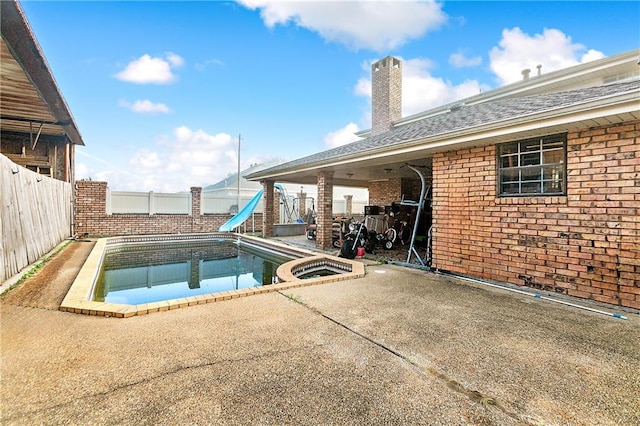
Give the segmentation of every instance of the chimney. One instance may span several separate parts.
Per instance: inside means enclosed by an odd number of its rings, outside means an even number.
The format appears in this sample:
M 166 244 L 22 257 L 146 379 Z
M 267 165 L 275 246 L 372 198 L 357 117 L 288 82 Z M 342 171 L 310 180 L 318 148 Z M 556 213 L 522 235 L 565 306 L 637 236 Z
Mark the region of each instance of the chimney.
M 402 62 L 396 58 L 389 56 L 372 65 L 372 135 L 376 135 L 388 131 L 392 126 L 393 122 L 402 118 Z

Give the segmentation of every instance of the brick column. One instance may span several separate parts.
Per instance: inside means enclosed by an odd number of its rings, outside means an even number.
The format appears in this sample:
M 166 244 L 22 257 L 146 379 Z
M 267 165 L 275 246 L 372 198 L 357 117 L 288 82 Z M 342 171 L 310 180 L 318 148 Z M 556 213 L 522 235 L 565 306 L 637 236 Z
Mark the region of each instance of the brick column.
M 302 191 L 297 194 L 299 202 L 298 210 L 299 214 L 299 217 L 304 220 L 306 220 L 307 216 L 306 207 L 306 195 L 308 195 L 304 192 Z
M 264 237 L 268 237 L 273 236 L 274 230 L 274 202 L 275 198 L 274 189 L 274 181 L 267 180 L 262 182 L 264 190 L 263 195 L 263 219 L 262 232 Z
M 332 227 L 333 219 L 332 215 L 333 207 L 333 171 L 320 171 L 317 175 L 318 204 L 317 209 L 317 235 L 316 246 L 321 249 L 329 249 L 332 245 Z
M 81 180 L 76 182 L 75 226 L 76 233 L 81 234 L 96 235 L 102 233 L 99 227 L 106 214 L 107 182 Z
M 192 199 L 191 201 L 192 203 L 192 209 L 191 213 L 194 218 L 199 218 L 201 214 L 201 187 L 190 187 Z
M 280 222 L 280 214 L 281 198 L 281 194 L 279 190 L 272 190 L 272 191 L 274 195 L 273 218 L 273 223 L 275 224 L 279 224 Z
M 346 216 L 350 216 L 352 215 L 353 201 L 353 195 L 344 195 L 345 201 L 345 212 Z
M 191 187 L 191 204 L 192 227 L 191 232 L 202 232 L 200 219 L 201 213 L 201 187 Z

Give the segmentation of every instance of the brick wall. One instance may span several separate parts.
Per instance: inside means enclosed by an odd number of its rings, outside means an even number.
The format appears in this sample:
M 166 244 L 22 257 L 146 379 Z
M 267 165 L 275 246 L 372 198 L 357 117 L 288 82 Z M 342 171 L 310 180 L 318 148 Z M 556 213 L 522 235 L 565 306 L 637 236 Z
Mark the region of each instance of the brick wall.
M 400 202 L 403 196 L 408 200 L 418 201 L 420 197 L 421 185 L 421 181 L 416 173 L 414 178 L 392 178 L 387 180 L 372 182 L 369 185 L 369 204 L 382 207 L 388 206 L 395 202 Z M 425 184 L 427 188 L 431 185 L 431 180 L 430 176 L 425 176 Z
M 137 214 L 106 214 L 107 182 L 91 181 L 76 181 L 75 231 L 79 234 L 86 234 L 94 236 L 173 234 L 200 233 L 216 232 L 220 226 L 230 218 L 231 214 L 200 214 L 201 188 L 191 188 L 192 198 L 192 215 L 180 215 L 158 214 L 151 215 Z M 256 225 L 260 224 L 262 220 L 261 214 L 257 213 Z M 259 225 L 257 231 L 261 230 Z
M 195 260 L 196 265 L 198 260 L 214 260 L 234 258 L 238 256 L 239 247 L 230 240 L 212 245 L 210 241 L 202 242 L 189 242 L 155 245 L 133 245 L 118 247 L 117 249 L 108 251 L 109 256 L 105 257 L 103 264 L 105 268 L 132 268 L 171 263 L 185 262 Z
M 391 178 L 391 179 L 382 181 L 370 182 L 369 187 L 369 205 L 379 206 L 382 207 L 390 205 L 394 202 L 399 201 L 402 193 L 402 184 L 400 178 Z
M 438 154 L 433 157 L 433 207 L 434 219 L 433 266 L 440 269 L 503 282 L 507 282 L 627 307 L 640 308 L 640 121 L 604 127 L 591 128 L 567 134 L 567 195 L 559 197 L 496 197 L 496 146 L 482 147 Z

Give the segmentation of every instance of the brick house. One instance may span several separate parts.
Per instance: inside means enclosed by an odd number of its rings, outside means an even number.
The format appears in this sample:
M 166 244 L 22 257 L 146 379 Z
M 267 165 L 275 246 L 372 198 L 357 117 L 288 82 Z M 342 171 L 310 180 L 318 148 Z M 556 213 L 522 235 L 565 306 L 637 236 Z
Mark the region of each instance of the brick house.
M 420 170 L 430 191 L 420 222 L 433 232 L 431 266 L 435 269 L 492 281 L 514 284 L 632 308 L 640 308 L 640 85 L 637 61 L 640 51 L 633 51 L 559 71 L 531 77 L 525 70 L 522 81 L 409 117 L 401 118 L 402 62 L 391 56 L 373 64 L 372 129 L 359 133 L 364 139 L 246 176 L 251 180 L 262 181 L 267 195 L 274 181 L 318 185 L 318 247 L 327 248 L 331 242 L 331 194 L 333 185 L 363 186 L 369 189 L 371 205 L 386 206 L 404 198 L 418 200 L 421 186 L 414 170 Z M 267 236 L 271 226 L 266 215 L 263 230 Z

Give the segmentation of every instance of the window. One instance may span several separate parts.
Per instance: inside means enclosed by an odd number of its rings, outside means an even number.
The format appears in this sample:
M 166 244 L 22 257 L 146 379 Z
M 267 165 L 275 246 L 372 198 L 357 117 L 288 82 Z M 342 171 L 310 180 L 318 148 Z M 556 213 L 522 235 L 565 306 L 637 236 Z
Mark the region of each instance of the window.
M 565 168 L 566 148 L 566 134 L 559 134 L 540 138 L 530 139 L 498 145 L 499 189 L 499 195 L 504 196 L 560 195 L 565 193 L 566 172 Z

